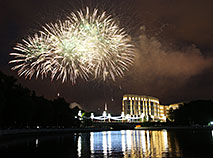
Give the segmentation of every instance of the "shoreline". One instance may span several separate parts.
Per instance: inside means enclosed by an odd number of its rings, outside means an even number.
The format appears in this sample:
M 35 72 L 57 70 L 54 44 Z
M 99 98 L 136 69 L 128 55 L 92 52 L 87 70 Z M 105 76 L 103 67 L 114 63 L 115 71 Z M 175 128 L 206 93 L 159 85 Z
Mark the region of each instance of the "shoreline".
M 128 128 L 118 128 L 114 129 L 110 127 L 96 127 L 78 128 L 70 128 L 52 129 L 13 129 L 0 129 L 0 137 L 2 136 L 21 135 L 37 135 L 56 134 L 64 134 L 75 133 L 94 132 L 109 131 L 128 130 L 213 130 L 213 127 L 208 126 L 204 127 L 182 126 L 170 127 L 166 127 L 166 126 L 164 127 L 146 127 Z

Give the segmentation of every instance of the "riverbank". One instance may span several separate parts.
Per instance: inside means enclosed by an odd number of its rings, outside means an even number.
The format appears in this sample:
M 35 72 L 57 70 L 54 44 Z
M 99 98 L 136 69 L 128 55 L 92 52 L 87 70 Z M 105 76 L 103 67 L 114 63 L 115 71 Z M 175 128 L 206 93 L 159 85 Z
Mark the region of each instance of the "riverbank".
M 85 128 L 67 128 L 53 129 L 54 128 L 45 129 L 47 128 L 43 129 L 42 128 L 36 129 L 4 129 L 0 130 L 0 136 L 13 135 L 37 135 L 54 134 L 60 134 L 73 133 L 90 132 L 94 132 L 110 130 L 111 129 L 107 127 L 99 128 L 92 127 L 89 127 Z
M 175 126 L 173 127 L 137 127 L 133 129 L 138 130 L 164 130 L 162 129 L 169 130 L 213 130 L 213 127 L 207 126 L 202 127 L 204 126 Z
M 20 135 L 41 135 L 58 134 L 63 134 L 74 133 L 93 132 L 105 131 L 114 130 L 165 130 L 163 129 L 168 130 L 213 130 L 213 127 L 208 126 L 202 127 L 204 126 L 195 126 L 197 127 L 189 126 L 178 126 L 174 127 L 141 127 L 125 129 L 122 128 L 118 129 L 119 128 L 114 129 L 111 127 L 95 127 L 77 128 L 70 128 L 52 129 L 4 129 L 0 130 L 0 136 Z

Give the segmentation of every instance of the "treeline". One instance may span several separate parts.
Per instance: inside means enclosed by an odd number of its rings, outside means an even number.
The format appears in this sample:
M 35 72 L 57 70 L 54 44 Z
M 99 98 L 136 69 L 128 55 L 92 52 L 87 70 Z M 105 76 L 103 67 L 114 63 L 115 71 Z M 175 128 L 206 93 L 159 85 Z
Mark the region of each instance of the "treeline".
M 211 121 L 213 121 L 213 101 L 211 100 L 200 100 L 196 101 L 191 101 L 193 102 L 186 103 L 179 107 L 179 109 L 174 110 L 170 109 L 169 111 L 168 118 L 170 121 L 174 121 L 174 123 L 184 125 L 193 125 L 197 124 L 202 125 L 206 125 Z
M 26 128 L 45 127 L 43 128 L 50 127 L 50 128 L 54 127 L 58 128 L 63 127 L 68 127 L 79 126 L 80 124 L 79 120 L 75 118 L 78 112 L 79 108 L 70 109 L 68 103 L 62 98 L 58 98 L 52 101 L 48 100 L 43 97 L 36 96 L 35 92 L 23 87 L 19 84 L 16 83 L 16 79 L 14 77 L 8 76 L 0 72 L 0 128 Z

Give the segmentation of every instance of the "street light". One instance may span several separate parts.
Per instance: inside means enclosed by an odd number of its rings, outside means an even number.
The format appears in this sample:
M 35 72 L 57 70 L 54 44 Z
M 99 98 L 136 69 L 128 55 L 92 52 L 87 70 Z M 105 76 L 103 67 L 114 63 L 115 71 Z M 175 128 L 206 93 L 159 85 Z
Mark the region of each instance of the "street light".
M 141 113 L 140 118 L 141 116 L 142 123 L 144 120 L 144 113 Z
M 125 117 L 124 112 L 122 112 L 121 115 L 122 118 Z
M 129 114 L 126 115 L 126 119 L 129 123 L 129 118 L 130 118 Z
M 78 115 L 80 118 L 82 114 L 81 111 L 81 110 L 79 110 Z
M 78 113 L 79 119 L 80 120 L 82 120 L 81 116 L 82 116 L 81 110 L 80 109 Z
M 105 122 L 105 118 L 107 114 L 106 115 L 106 111 L 103 111 L 102 117 L 103 115 L 104 119 L 104 123 Z
M 93 122 L 94 116 L 94 112 L 93 114 L 92 112 L 90 117 Z
M 121 114 L 122 122 L 125 120 L 125 115 L 123 111 Z
M 109 120 L 110 123 L 111 114 L 109 113 L 108 113 L 108 116 L 107 116 Z

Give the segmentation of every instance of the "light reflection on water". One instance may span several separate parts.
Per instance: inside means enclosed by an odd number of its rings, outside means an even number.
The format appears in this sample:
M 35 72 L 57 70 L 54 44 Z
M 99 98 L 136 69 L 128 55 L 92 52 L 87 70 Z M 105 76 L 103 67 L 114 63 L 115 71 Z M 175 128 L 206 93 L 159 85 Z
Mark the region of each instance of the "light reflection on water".
M 81 157 L 81 153 L 82 147 L 81 148 L 82 144 L 81 137 L 80 135 L 78 138 L 78 144 L 77 142 L 78 146 L 78 149 L 77 147 L 78 153 L 78 157 Z
M 175 140 L 171 143 L 172 142 L 168 142 L 169 138 L 167 130 L 158 131 L 140 130 L 121 130 L 123 131 L 118 131 L 90 132 L 89 138 L 90 142 L 89 144 L 90 146 L 90 151 L 91 157 L 125 157 L 123 158 L 132 157 L 163 157 L 172 156 L 179 157 L 181 156 L 181 152 L 178 146 L 179 146 L 177 141 Z M 84 134 L 81 134 L 78 138 L 78 156 L 81 157 L 83 151 L 82 146 L 81 137 L 84 137 Z
M 65 135 L 57 135 L 25 137 L 9 138 L 11 137 L 6 138 L 0 137 L 0 157 L 15 158 L 13 157 L 32 158 L 48 158 L 46 157 L 55 158 L 86 158 L 90 157 L 95 158 L 110 157 L 125 158 L 134 157 L 132 158 L 149 157 L 213 157 L 213 130 L 150 130 L 122 130 L 120 131 L 89 132 L 87 133 L 72 133 Z
M 103 136 L 103 139 L 102 144 L 104 157 L 107 157 L 107 143 L 106 132 L 102 132 Z
M 36 149 L 38 146 L 39 140 L 37 138 L 36 141 Z
M 213 138 L 213 129 L 212 131 L 212 140 Z

